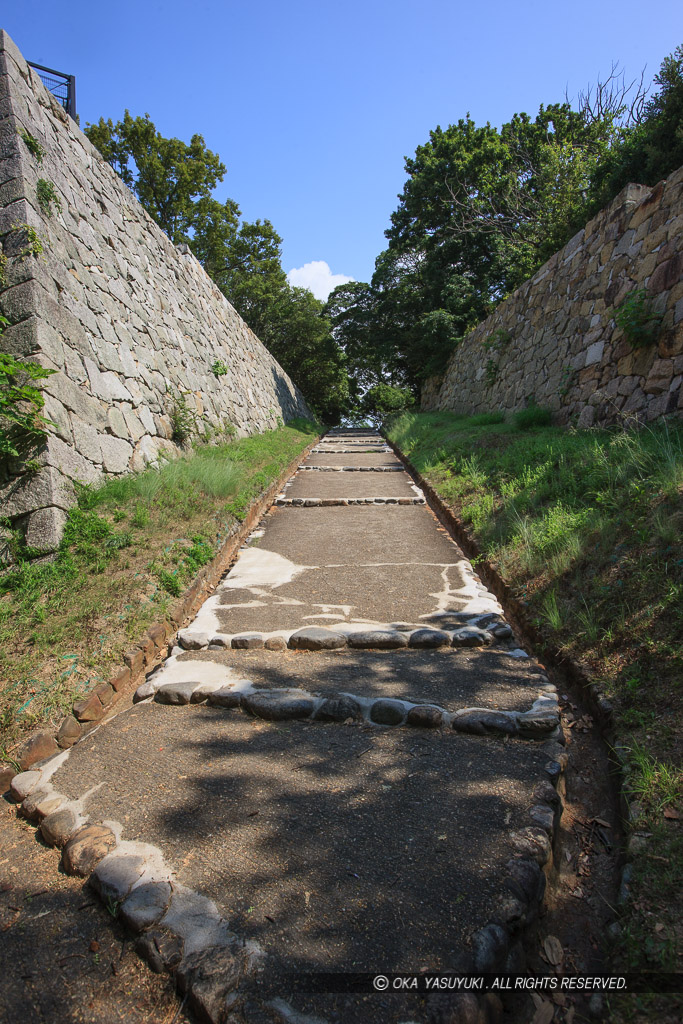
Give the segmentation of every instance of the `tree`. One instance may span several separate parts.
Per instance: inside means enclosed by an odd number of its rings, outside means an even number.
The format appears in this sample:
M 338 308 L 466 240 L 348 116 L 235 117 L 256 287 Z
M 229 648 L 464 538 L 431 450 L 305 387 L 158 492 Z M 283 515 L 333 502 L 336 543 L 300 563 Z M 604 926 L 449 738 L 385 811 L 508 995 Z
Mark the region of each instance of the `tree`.
M 487 316 L 499 300 L 529 277 L 555 250 L 561 247 L 585 219 L 592 173 L 608 149 L 615 130 L 611 114 L 595 118 L 564 103 L 541 107 L 536 117 L 518 113 L 499 130 L 488 124 L 478 127 L 468 115 L 445 129 L 437 127 L 406 163 L 407 178 L 387 231 L 388 247 L 377 259 L 371 284 L 333 294 L 330 305 L 336 338 L 367 387 L 374 381 L 406 386 L 417 392 L 424 378 L 443 370 L 451 351 L 468 329 Z
M 102 118 L 98 123 L 86 125 L 86 135 L 132 190 L 147 211 L 176 244 L 188 241 L 196 212 L 196 204 L 201 200 L 208 200 L 216 184 L 222 180 L 226 170 L 219 157 L 207 148 L 202 135 L 194 134 L 189 145 L 176 138 L 166 139 L 157 130 L 148 114 L 134 119 L 127 109 L 122 120 L 116 123 Z
M 627 123 L 620 131 L 617 139 L 597 168 L 592 180 L 591 195 L 593 200 L 592 209 L 597 210 L 610 201 L 630 182 L 653 186 L 683 164 L 683 45 L 679 45 L 673 53 L 665 58 L 653 82 L 659 88 L 644 105 L 638 117 Z
M 377 384 L 365 392 L 360 403 L 360 414 L 380 423 L 388 416 L 405 410 L 414 404 L 414 396 L 408 388 L 401 388 L 386 384 Z
M 281 239 L 269 220 L 240 223 L 240 209 L 232 198 L 221 203 L 210 194 L 225 173 L 224 164 L 206 146 L 201 135 L 193 135 L 189 146 L 177 139 L 166 139 L 157 131 L 149 116 L 133 118 L 127 110 L 121 122 L 101 121 L 86 128 L 86 134 L 139 199 L 144 207 L 175 243 L 188 243 L 206 270 L 238 312 L 300 388 L 314 412 L 325 420 L 336 423 L 348 408 L 349 392 L 344 356 L 332 337 L 330 321 L 324 316 L 323 305 L 305 290 L 291 288 L 281 264 Z

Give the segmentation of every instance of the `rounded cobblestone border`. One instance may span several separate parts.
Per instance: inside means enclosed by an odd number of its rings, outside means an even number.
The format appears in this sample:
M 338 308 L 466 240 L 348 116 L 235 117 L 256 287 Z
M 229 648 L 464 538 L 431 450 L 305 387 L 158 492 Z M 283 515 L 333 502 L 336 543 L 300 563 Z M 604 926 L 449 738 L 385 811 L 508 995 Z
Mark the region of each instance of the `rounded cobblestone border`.
M 469 558 L 477 558 L 477 567 L 490 589 L 503 604 L 510 609 L 523 632 L 542 653 L 543 658 L 560 672 L 582 693 L 606 743 L 615 766 L 619 782 L 618 793 L 622 820 L 626 826 L 635 823 L 641 814 L 638 799 L 628 790 L 629 754 L 617 732 L 613 706 L 592 676 L 590 668 L 586 663 L 572 659 L 558 648 L 548 642 L 530 617 L 527 602 L 519 599 L 499 576 L 494 566 L 484 557 L 476 540 L 427 480 L 412 465 L 410 461 L 393 442 L 387 439 L 389 445 L 415 483 L 423 490 L 436 514 Z M 625 862 L 620 873 L 619 902 L 623 903 L 630 898 L 630 882 L 633 871 L 633 862 L 641 852 L 644 844 L 640 837 L 632 835 L 624 848 Z
M 226 1009 L 239 1007 L 241 985 L 250 977 L 263 954 L 259 947 L 236 936 L 211 900 L 176 882 L 159 849 L 148 844 L 122 840 L 116 823 L 90 822 L 83 811 L 88 794 L 79 801 L 70 801 L 51 787 L 50 778 L 65 756 L 63 752 L 41 768 L 18 774 L 12 782 L 11 796 L 27 819 L 37 824 L 44 842 L 61 849 L 61 870 L 85 878 L 110 912 L 118 915 L 126 928 L 136 936 L 135 950 L 155 971 L 173 973 L 180 993 L 186 996 L 193 1011 L 210 1024 L 227 1024 Z M 562 811 L 567 754 L 561 742 L 546 739 L 541 747 L 548 755 L 543 777 L 532 790 L 526 814 L 528 823 L 508 834 L 516 853 L 505 865 L 502 883 L 508 894 L 501 899 L 493 917 L 470 936 L 469 950 L 457 954 L 448 968 L 459 973 L 520 973 L 525 969 L 524 930 L 536 920 L 554 861 Z M 428 997 L 427 1020 L 444 1011 L 462 1021 L 499 1019 L 503 1004 L 492 994 L 440 993 Z M 326 700 L 330 706 L 318 716 L 321 721 L 345 721 L 353 717 L 353 698 L 342 694 Z M 437 707 L 433 705 L 412 705 L 413 709 Z M 384 699 L 370 703 L 392 705 Z M 302 690 L 298 699 L 308 700 Z
M 252 686 L 236 689 L 228 685 L 213 685 L 195 681 L 161 683 L 151 694 L 145 686 L 139 699 L 148 699 L 151 695 L 156 703 L 175 706 L 203 704 L 245 711 L 253 716 L 271 721 L 306 719 L 313 721 L 330 721 L 363 720 L 369 724 L 388 727 L 407 726 L 451 729 L 456 732 L 480 736 L 516 737 L 533 740 L 559 737 L 560 722 L 558 697 L 554 687 L 547 682 L 537 687 L 543 691 L 527 711 L 507 711 L 489 708 L 469 707 L 450 712 L 436 703 L 423 702 L 417 703 L 398 698 L 370 698 L 347 692 L 340 692 L 325 696 L 294 687 L 256 688 Z
M 244 520 L 234 524 L 223 540 L 220 549 L 209 564 L 200 571 L 186 591 L 171 607 L 168 620 L 153 625 L 132 648 L 123 654 L 123 666 L 115 667 L 109 681 L 104 681 L 73 705 L 72 710 L 55 729 L 46 727 L 35 730 L 23 741 L 14 758 L 21 772 L 53 755 L 60 749 L 67 749 L 84 737 L 108 712 L 111 706 L 147 672 L 167 656 L 169 640 L 183 624 L 192 618 L 210 591 L 235 561 L 241 546 L 303 459 L 307 457 L 318 442 L 310 443 L 283 471 L 279 478 L 253 500 Z M 0 765 L 0 795 L 6 793 L 18 771 L 10 765 Z
M 387 446 L 383 447 L 368 447 L 356 449 L 350 448 L 326 447 L 319 447 L 312 449 L 311 454 L 321 455 L 322 454 L 393 454 L 393 449 Z
M 48 844 L 61 846 L 64 870 L 85 875 L 110 910 L 116 907 L 127 927 L 141 934 L 135 947 L 154 969 L 175 972 L 178 990 L 187 996 L 192 1009 L 210 1024 L 225 1024 L 227 1006 L 238 1006 L 240 984 L 250 974 L 261 952 L 232 933 L 212 901 L 175 883 L 159 849 L 139 843 L 124 842 L 106 825 L 89 823 L 82 815 L 84 801 L 71 801 L 51 788 L 49 780 L 67 751 L 43 767 L 17 775 L 12 782 L 12 797 L 22 804 L 22 813 L 39 824 L 41 834 Z M 545 740 L 543 748 L 548 754 L 544 780 L 533 789 L 528 814 L 530 824 L 510 834 L 517 855 L 507 863 L 502 881 L 509 895 L 501 901 L 493 918 L 470 937 L 470 952 L 463 952 L 449 967 L 459 972 L 518 972 L 524 968 L 523 929 L 536 919 L 552 864 L 562 811 L 563 775 L 567 762 L 560 725 L 556 688 L 548 682 L 540 682 L 541 695 L 528 712 L 501 712 L 474 708 L 451 713 L 451 726 L 477 724 L 484 733 L 501 725 L 503 720 L 489 716 L 512 715 L 526 723 L 557 720 L 557 740 Z M 457 1014 L 460 1020 L 499 1019 L 503 1007 L 497 996 L 468 993 L 430 995 L 427 1014 Z M 383 698 L 368 702 L 372 720 L 378 725 L 444 725 L 444 711 L 437 705 L 415 705 Z M 346 721 L 363 699 L 344 694 L 328 697 L 316 706 L 314 696 L 296 689 L 294 702 L 286 693 L 276 699 L 279 708 L 287 708 L 286 718 L 301 717 L 314 703 L 314 711 L 322 721 Z M 266 710 L 264 702 L 277 691 L 255 691 L 239 697 L 240 702 L 251 700 L 250 713 Z M 220 705 L 220 690 L 211 690 L 205 697 Z M 227 701 L 234 700 L 234 692 L 223 694 Z M 527 738 L 539 738 L 533 727 Z M 447 632 L 427 628 L 426 633 Z
M 61 849 L 60 867 L 66 874 L 84 877 L 109 911 L 136 936 L 135 949 L 154 971 L 174 973 L 177 988 L 201 1020 L 214 1024 L 226 1024 L 228 1008 L 237 1005 L 240 986 L 264 955 L 258 945 L 236 936 L 212 900 L 178 883 L 159 849 L 149 844 L 122 840 L 118 823 L 90 822 L 83 811 L 88 793 L 79 801 L 72 801 L 53 789 L 49 780 L 65 755 L 59 755 L 41 769 L 21 773 L 12 780 L 11 799 L 21 804 L 20 813 L 35 825 L 46 845 Z
M 560 743 L 550 739 L 543 746 L 549 759 L 545 767 L 545 778 L 532 790 L 532 803 L 527 812 L 530 824 L 510 834 L 517 855 L 507 862 L 503 883 L 507 891 L 492 919 L 470 936 L 470 948 L 448 966 L 456 973 L 524 973 L 526 964 L 524 930 L 537 920 L 556 855 L 561 816 L 563 811 L 564 775 L 568 759 L 567 754 Z M 502 1020 L 503 1005 L 499 997 L 491 993 L 436 993 L 427 1000 L 428 1019 L 468 1022 Z
M 495 612 L 474 613 L 452 612 L 432 615 L 439 623 L 438 627 L 406 623 L 376 624 L 363 629 L 346 630 L 341 626 L 337 629 L 315 626 L 306 626 L 297 630 L 279 631 L 273 634 L 253 630 L 236 634 L 203 632 L 189 627 L 177 633 L 178 646 L 186 651 L 230 648 L 283 650 L 287 647 L 292 650 L 318 651 L 348 647 L 359 649 L 395 649 L 409 647 L 415 649 L 485 647 L 497 642 L 501 644 L 513 639 L 512 629 L 500 614 Z M 504 652 L 516 657 L 527 656 L 526 652 L 506 646 Z
M 370 497 L 366 498 L 277 498 L 275 504 L 279 507 L 322 507 L 345 506 L 392 505 L 426 505 L 426 499 L 418 497 Z

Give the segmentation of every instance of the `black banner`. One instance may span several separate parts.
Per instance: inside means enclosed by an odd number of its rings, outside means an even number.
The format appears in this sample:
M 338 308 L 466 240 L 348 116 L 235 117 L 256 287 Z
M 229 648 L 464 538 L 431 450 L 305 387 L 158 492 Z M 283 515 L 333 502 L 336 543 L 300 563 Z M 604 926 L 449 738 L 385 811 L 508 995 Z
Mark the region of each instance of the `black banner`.
M 442 972 L 380 974 L 364 973 L 303 973 L 289 978 L 293 990 L 310 993 L 412 993 L 425 994 L 443 992 L 512 992 L 517 991 L 631 993 L 683 993 L 683 974 L 661 973 L 594 974 L 550 974 L 538 975 L 510 974 L 463 974 Z

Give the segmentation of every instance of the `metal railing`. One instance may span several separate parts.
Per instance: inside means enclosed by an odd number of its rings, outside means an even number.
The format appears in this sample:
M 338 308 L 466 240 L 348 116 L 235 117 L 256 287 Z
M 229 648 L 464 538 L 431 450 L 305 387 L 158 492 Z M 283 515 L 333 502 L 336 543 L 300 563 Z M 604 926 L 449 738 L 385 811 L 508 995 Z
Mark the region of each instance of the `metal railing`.
M 72 118 L 76 121 L 76 93 L 75 76 L 62 73 L 29 61 L 27 63 L 38 72 L 41 79 L 46 88 L 53 94 Z

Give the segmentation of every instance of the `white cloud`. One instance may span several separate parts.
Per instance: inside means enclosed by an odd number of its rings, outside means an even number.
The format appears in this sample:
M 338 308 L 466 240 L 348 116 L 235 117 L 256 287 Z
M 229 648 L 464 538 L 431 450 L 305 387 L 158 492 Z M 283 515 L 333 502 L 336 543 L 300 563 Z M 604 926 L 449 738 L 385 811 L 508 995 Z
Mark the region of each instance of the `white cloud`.
M 342 274 L 332 274 L 327 262 L 320 260 L 306 263 L 303 267 L 291 269 L 287 276 L 290 284 L 294 287 L 301 287 L 310 290 L 318 300 L 325 301 L 336 286 L 355 280 Z

